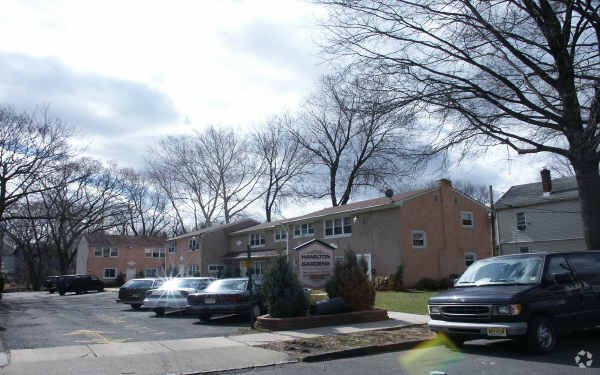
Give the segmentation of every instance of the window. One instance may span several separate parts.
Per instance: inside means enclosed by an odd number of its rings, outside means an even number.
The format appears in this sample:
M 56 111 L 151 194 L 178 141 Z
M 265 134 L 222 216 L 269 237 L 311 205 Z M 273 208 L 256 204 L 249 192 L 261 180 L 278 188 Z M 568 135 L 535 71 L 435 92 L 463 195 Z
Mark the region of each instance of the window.
M 95 248 L 94 251 L 94 256 L 97 257 L 118 257 L 119 255 L 118 248 Z
M 336 266 L 338 264 L 343 264 L 345 260 L 345 257 L 343 256 L 336 256 L 335 259 Z
M 153 253 L 153 249 L 149 248 L 146 248 L 144 251 L 144 257 L 147 258 L 152 258 Z
M 208 267 L 208 273 L 214 275 L 221 275 L 224 273 L 225 267 L 224 265 L 220 264 L 209 264 Z
M 152 258 L 165 258 L 165 249 L 163 248 L 156 248 L 152 249 Z
M 544 277 L 544 281 L 552 282 L 554 279 L 553 274 L 560 274 L 569 273 L 571 276 L 572 282 L 573 280 L 572 271 L 568 264 L 566 260 L 563 256 L 553 256 L 548 263 Z
M 198 243 L 196 238 L 193 238 L 188 241 L 188 251 L 194 251 L 198 249 Z
M 472 264 L 477 260 L 477 256 L 476 254 L 472 252 L 469 252 L 464 254 L 464 258 L 465 266 L 468 267 Z
M 471 228 L 473 227 L 473 216 L 472 212 L 468 212 L 464 211 L 460 213 L 461 217 L 461 221 L 462 227 Z
M 298 224 L 294 225 L 294 237 L 304 237 L 313 236 L 314 234 L 314 223 L 306 223 L 302 224 Z
M 525 214 L 524 212 L 519 212 L 517 213 L 516 214 L 516 221 L 517 229 L 520 231 L 525 231 L 527 226 Z
M 195 264 L 190 264 L 188 268 L 188 275 L 191 276 L 199 275 L 200 274 L 200 270 L 199 265 Z
M 103 257 L 110 257 L 110 248 L 103 248 Z
M 169 241 L 168 246 L 168 253 L 171 254 L 175 254 L 176 252 L 176 241 Z
M 529 247 L 520 247 L 520 253 L 529 253 Z
M 328 219 L 324 221 L 324 234 L 326 237 L 335 236 L 346 236 L 351 235 L 352 231 L 352 217 L 344 217 L 342 218 Z
M 286 241 L 287 237 L 287 231 L 281 230 L 280 229 L 274 231 L 274 242 L 277 242 Z
M 104 269 L 104 279 L 116 279 L 117 271 L 115 268 L 108 268 Z
M 260 261 L 256 261 L 258 262 L 254 262 L 253 267 L 254 271 L 254 275 L 261 276 L 263 275 L 264 271 L 264 262 Z
M 157 277 L 157 270 L 153 268 L 149 269 L 145 269 L 144 273 L 145 275 L 145 277 Z
M 600 268 L 600 254 L 573 254 L 567 256 L 569 263 L 573 268 L 577 277 L 593 287 L 599 287 L 600 285 Z
M 110 251 L 110 257 L 118 257 L 119 255 L 119 253 L 118 248 L 111 248 Z
M 413 248 L 426 248 L 426 235 L 425 231 L 415 230 L 416 231 L 412 231 L 412 242 Z
M 95 248 L 94 251 L 94 256 L 97 257 L 101 257 L 103 256 L 102 249 L 103 248 Z
M 249 242 L 251 247 L 261 247 L 265 245 L 265 242 L 264 233 L 254 233 L 249 235 Z

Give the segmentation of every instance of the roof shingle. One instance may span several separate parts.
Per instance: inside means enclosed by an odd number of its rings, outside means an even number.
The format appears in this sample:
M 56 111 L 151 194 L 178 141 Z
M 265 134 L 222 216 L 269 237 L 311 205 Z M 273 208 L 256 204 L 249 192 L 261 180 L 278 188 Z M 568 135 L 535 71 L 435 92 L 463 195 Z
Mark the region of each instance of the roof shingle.
M 575 177 L 566 177 L 562 178 L 552 179 L 552 192 L 548 195 L 543 195 L 542 186 L 541 182 L 512 186 L 495 204 L 496 209 L 503 209 L 527 206 L 544 203 L 578 199 L 578 189 Z

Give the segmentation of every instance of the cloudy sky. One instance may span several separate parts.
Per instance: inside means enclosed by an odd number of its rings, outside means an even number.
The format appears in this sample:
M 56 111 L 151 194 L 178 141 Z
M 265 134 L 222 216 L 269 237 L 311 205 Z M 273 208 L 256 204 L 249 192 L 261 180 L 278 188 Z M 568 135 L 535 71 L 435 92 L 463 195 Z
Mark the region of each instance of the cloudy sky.
M 0 102 L 25 110 L 48 105 L 51 113 L 77 129 L 80 143 L 86 145 L 89 154 L 124 166 L 141 167 L 147 148 L 163 135 L 189 133 L 210 124 L 233 126 L 245 131 L 259 124 L 273 114 L 295 110 L 309 92 L 319 74 L 327 70 L 320 57 L 316 43 L 322 35 L 315 21 L 324 15 L 323 9 L 302 0 L 211 0 L 168 1 L 2 0 L 0 7 L 0 93 Z M 450 170 L 444 177 L 470 180 L 476 183 L 493 184 L 498 191 L 504 191 L 513 184 L 537 181 L 540 168 L 550 162 L 544 155 L 520 157 L 499 148 L 479 158 L 466 161 Z

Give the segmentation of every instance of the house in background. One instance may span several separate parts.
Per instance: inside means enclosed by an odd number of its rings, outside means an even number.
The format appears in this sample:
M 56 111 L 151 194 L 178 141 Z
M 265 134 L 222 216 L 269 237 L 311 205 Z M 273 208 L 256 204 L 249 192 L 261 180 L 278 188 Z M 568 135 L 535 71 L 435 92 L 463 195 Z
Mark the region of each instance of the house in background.
M 541 171 L 541 182 L 513 186 L 495 203 L 496 213 L 496 231 L 498 254 L 506 254 L 545 251 L 574 251 L 587 249 L 584 238 L 580 204 L 576 179 L 572 177 L 553 179 L 549 170 L 545 169 Z
M 239 267 L 245 275 L 246 248 L 250 245 L 254 273 L 260 275 L 268 266 L 271 259 L 279 254 L 286 254 L 296 267 L 297 255 L 295 249 L 307 242 L 316 239 L 333 247 L 336 261 L 342 261 L 345 250 L 350 249 L 367 262 L 371 275 L 387 276 L 395 272 L 399 264 L 404 265 L 404 280 L 406 287 L 414 286 L 418 280 L 426 277 L 438 279 L 461 273 L 475 260 L 493 255 L 489 210 L 486 206 L 453 188 L 450 180 L 442 179 L 435 188 L 415 191 L 328 208 L 294 218 L 252 226 L 230 233 L 229 250 L 223 260 L 232 267 Z

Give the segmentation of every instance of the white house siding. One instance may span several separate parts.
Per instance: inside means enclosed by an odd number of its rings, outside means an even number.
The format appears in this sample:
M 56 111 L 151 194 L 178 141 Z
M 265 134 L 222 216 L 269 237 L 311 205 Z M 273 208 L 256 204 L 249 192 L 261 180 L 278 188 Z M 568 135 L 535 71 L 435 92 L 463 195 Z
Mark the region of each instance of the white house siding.
M 529 251 L 558 251 L 581 250 L 585 249 L 580 203 L 576 200 L 555 202 L 525 207 L 499 210 L 496 215 L 497 221 L 497 236 L 501 254 L 520 252 L 520 247 L 529 247 Z M 527 226 L 525 230 L 517 230 L 516 213 L 524 211 Z

